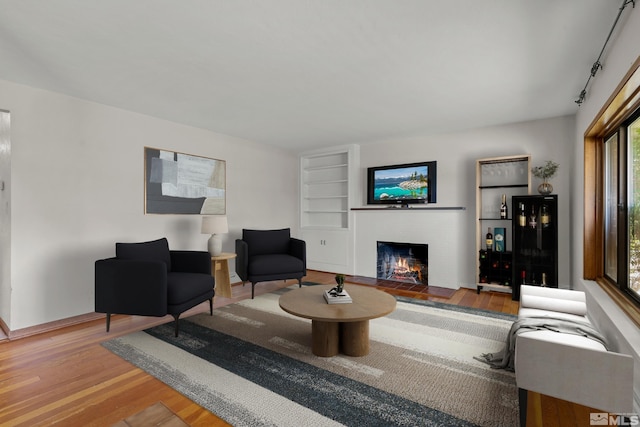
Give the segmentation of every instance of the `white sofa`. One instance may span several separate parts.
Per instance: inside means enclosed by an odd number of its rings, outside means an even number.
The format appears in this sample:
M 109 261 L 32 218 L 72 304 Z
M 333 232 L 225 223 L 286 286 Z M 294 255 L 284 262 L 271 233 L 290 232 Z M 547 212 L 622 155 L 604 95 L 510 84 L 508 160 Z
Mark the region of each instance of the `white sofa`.
M 608 350 L 599 342 L 593 339 L 577 335 L 555 332 L 548 330 L 535 330 L 520 333 L 517 337 L 515 347 L 515 365 L 516 381 L 520 394 L 521 425 L 526 417 L 526 390 L 554 397 L 611 413 L 630 413 L 633 409 L 633 357 Z M 589 322 L 584 292 L 579 291 L 522 285 L 518 318 L 544 317 Z M 607 343 L 610 348 L 613 343 Z

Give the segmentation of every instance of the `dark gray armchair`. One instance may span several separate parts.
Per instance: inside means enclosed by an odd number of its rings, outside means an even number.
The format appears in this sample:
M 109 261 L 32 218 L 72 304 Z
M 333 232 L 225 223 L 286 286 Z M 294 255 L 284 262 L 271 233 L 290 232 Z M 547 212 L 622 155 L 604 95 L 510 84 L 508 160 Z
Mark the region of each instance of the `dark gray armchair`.
M 163 238 L 155 241 L 136 243 L 116 243 L 116 257 L 95 261 L 95 312 L 106 313 L 106 327 L 109 332 L 111 314 L 124 314 L 161 317 L 171 313 L 175 320 L 175 336 L 179 331 L 178 322 L 180 314 L 201 303 L 208 300 L 211 315 L 213 310 L 214 280 L 211 274 L 211 258 L 208 252 L 200 251 L 170 251 L 167 239 Z
M 297 279 L 301 288 L 302 279 L 306 274 L 306 243 L 302 240 L 290 237 L 290 228 L 277 230 L 255 230 L 243 229 L 242 239 L 236 239 L 236 272 L 243 282 L 249 281 L 252 285 L 252 300 L 254 296 L 254 289 L 257 282 L 292 279 Z

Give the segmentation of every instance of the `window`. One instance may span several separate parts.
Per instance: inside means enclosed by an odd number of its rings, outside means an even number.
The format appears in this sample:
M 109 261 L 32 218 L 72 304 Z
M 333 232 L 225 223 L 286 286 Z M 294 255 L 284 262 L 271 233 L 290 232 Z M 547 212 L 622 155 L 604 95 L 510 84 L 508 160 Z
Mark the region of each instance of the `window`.
M 602 169 L 603 177 L 604 245 L 604 275 L 609 281 L 632 299 L 640 302 L 640 109 L 617 128 L 614 133 L 604 140 Z
M 621 287 L 640 303 L 640 109 L 638 112 L 622 130 L 626 135 L 628 149 L 627 150 L 629 159 L 628 164 L 628 172 L 626 177 L 628 189 L 628 239 L 627 245 L 628 251 L 628 281 Z
M 618 142 L 617 133 L 605 141 L 604 152 L 604 177 L 605 181 L 604 186 L 606 207 L 605 210 L 605 243 L 604 247 L 605 251 L 605 275 L 613 281 L 617 281 L 617 258 L 618 236 L 617 222 L 618 188 L 618 165 L 619 161 L 618 152 Z
M 602 109 L 585 134 L 584 168 L 584 278 L 596 281 L 636 323 L 640 326 L 640 56 L 607 103 Z

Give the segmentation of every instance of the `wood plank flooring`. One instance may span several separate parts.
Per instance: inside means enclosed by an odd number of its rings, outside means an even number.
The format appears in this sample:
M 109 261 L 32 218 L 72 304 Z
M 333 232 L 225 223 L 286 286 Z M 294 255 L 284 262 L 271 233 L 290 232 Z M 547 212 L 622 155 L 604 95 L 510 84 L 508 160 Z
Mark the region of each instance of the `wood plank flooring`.
M 111 333 L 106 333 L 104 320 L 97 320 L 11 341 L 0 341 L 0 426 L 112 426 L 158 403 L 162 404 L 190 426 L 229 426 L 227 423 L 151 376 L 103 348 L 100 342 L 173 320 L 170 316 L 159 318 L 132 316 L 112 316 Z M 528 415 L 528 426 L 577 426 L 588 425 L 589 408 L 530 393 Z M 384 288 L 388 293 L 513 314 L 517 313 L 518 303 L 511 301 L 510 295 L 491 292 L 476 294 L 475 290 L 461 289 L 446 297 L 433 296 L 402 289 Z M 214 308 L 250 297 L 251 286 L 233 286 L 233 298 L 215 297 Z M 261 283 L 256 286 L 256 295 L 294 284 L 294 281 Z M 328 284 L 333 284 L 333 274 L 309 271 L 305 280 Z M 189 311 L 183 317 L 208 310 L 206 303 Z

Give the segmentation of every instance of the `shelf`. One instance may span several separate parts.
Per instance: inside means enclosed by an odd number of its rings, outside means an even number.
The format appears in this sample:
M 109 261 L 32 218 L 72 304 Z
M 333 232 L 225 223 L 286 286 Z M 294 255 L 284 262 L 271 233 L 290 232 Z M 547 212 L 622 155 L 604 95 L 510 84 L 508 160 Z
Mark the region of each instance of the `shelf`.
M 334 180 L 318 181 L 306 182 L 303 184 L 308 185 L 314 185 L 327 184 L 342 183 L 346 183 L 349 181 L 345 179 L 341 179 L 343 180 Z
M 358 170 L 357 166 L 358 152 L 357 146 L 353 145 L 315 151 L 300 154 L 299 186 L 301 206 L 299 211 L 301 228 L 318 227 L 324 230 L 349 230 L 351 213 L 349 209 L 352 196 L 355 175 Z M 319 248 L 312 249 L 308 248 L 308 254 L 317 262 L 325 256 Z
M 349 197 L 346 195 L 331 195 L 329 196 L 305 196 L 304 199 L 311 200 L 330 199 L 344 199 Z
M 512 184 L 510 185 L 500 185 L 480 186 L 477 188 L 481 189 L 491 189 L 510 188 L 528 188 L 528 184 Z
M 501 285 L 496 283 L 477 283 L 477 287 L 479 288 L 491 290 L 501 292 L 508 293 L 512 293 L 512 287 L 510 286 Z
M 334 213 L 344 213 L 349 212 L 346 210 L 303 210 L 304 213 L 315 214 Z
M 341 168 L 345 168 L 349 165 L 345 164 L 337 164 L 333 165 L 330 165 L 310 167 L 306 167 L 302 170 L 307 171 L 314 171 L 330 169 Z
M 485 246 L 485 234 L 488 227 L 503 227 L 506 234 L 504 243 L 507 257 L 512 258 L 512 236 L 506 237 L 511 232 L 513 225 L 514 206 L 510 206 L 512 197 L 529 194 L 531 189 L 531 180 L 530 155 L 508 156 L 478 159 L 476 163 L 476 248 L 481 251 Z M 476 259 L 476 281 L 486 280 L 491 283 L 477 283 L 478 292 L 482 289 L 510 293 L 514 293 L 513 286 L 503 285 L 498 283 L 509 283 L 513 285 L 513 260 L 508 270 L 503 268 L 495 272 L 487 267 L 483 260 Z M 500 218 L 501 195 L 505 196 L 509 214 L 507 218 Z

